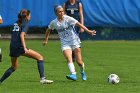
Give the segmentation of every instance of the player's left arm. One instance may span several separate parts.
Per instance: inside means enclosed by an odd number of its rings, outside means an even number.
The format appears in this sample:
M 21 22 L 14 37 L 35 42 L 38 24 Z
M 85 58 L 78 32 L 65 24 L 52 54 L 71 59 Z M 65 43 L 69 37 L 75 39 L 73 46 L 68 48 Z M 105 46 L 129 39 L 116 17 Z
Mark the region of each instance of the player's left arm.
M 83 7 L 81 3 L 79 3 L 79 10 L 80 18 L 80 22 L 83 26 L 84 25 L 84 21 L 83 12 Z M 80 32 L 84 32 L 84 28 L 83 30 L 81 27 Z
M 91 35 L 96 35 L 96 31 L 94 30 L 90 30 L 86 27 L 80 23 L 78 22 L 76 22 L 76 26 L 78 26 L 83 29 L 88 33 Z
M 21 32 L 20 35 L 21 41 L 24 48 L 26 48 L 25 40 L 24 35 L 25 37 L 25 32 Z
M 26 46 L 25 40 L 25 36 L 28 30 L 28 23 L 27 22 L 23 22 L 22 25 L 22 30 L 20 34 L 20 36 L 21 42 L 24 48 L 25 53 L 29 53 L 29 51 Z
M 24 48 L 25 53 L 29 53 L 29 51 L 26 46 L 25 39 L 26 32 L 25 34 L 25 32 L 21 32 L 20 35 L 21 41 Z
M 64 3 L 63 8 L 65 15 L 66 13 L 66 4 Z

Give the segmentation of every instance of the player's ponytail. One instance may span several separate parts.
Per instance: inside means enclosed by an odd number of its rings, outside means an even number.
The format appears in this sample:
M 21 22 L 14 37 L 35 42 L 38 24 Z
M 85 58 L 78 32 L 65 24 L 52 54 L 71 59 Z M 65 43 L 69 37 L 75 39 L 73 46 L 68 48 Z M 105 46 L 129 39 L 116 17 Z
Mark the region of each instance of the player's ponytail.
M 22 9 L 18 15 L 18 19 L 17 24 L 18 22 L 19 26 L 22 26 L 23 21 L 28 21 L 27 16 L 29 16 L 30 12 L 29 10 L 23 9 Z

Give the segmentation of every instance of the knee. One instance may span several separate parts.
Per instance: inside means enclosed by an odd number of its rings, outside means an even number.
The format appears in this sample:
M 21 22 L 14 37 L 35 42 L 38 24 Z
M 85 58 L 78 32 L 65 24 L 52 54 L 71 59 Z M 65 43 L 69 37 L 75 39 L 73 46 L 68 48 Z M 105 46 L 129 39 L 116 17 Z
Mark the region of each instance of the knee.
M 68 62 L 72 62 L 72 58 L 68 57 L 65 57 L 67 61 Z
M 68 57 L 65 57 L 65 58 L 69 63 L 69 61 Z
M 81 49 L 79 48 L 74 51 L 77 53 L 81 53 Z
M 41 55 L 40 55 L 37 60 L 44 60 L 44 57 Z

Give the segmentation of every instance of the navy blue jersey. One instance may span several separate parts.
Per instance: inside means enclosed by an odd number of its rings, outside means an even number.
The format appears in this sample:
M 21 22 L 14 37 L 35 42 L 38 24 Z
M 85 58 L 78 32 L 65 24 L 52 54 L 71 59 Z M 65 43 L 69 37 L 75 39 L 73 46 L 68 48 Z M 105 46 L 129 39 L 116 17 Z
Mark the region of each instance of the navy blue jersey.
M 21 27 L 16 23 L 14 23 L 14 25 L 11 36 L 11 46 L 13 47 L 17 47 L 22 46 L 21 40 L 20 37 L 20 33 L 23 32 L 27 33 L 28 29 L 28 22 L 23 22 L 22 26 Z
M 79 21 L 80 21 L 80 17 L 79 8 L 79 3 L 81 2 L 76 1 L 74 5 L 71 5 L 69 1 L 68 0 L 65 4 L 65 11 L 67 15 L 72 17 Z
M 24 21 L 26 22 L 23 22 L 21 28 L 16 21 L 16 23 L 14 23 L 14 24 L 11 36 L 10 49 L 10 56 L 15 57 L 17 57 L 24 53 L 24 49 L 21 41 L 20 34 L 22 32 L 23 32 L 27 33 L 28 29 L 28 22 Z

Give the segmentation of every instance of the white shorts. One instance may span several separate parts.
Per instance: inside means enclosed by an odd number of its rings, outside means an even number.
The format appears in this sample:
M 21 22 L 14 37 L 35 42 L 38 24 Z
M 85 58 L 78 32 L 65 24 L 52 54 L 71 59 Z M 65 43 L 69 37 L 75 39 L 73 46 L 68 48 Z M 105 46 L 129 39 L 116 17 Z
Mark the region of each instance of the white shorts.
M 81 43 L 80 39 L 78 38 L 75 39 L 68 42 L 63 41 L 62 43 L 61 41 L 61 47 L 62 51 L 69 49 L 74 50 L 76 48 L 78 48 L 82 46 L 80 45 Z
M 69 49 L 73 50 L 77 48 L 80 48 L 82 46 L 79 44 L 75 45 L 65 45 L 61 46 L 62 51 Z

